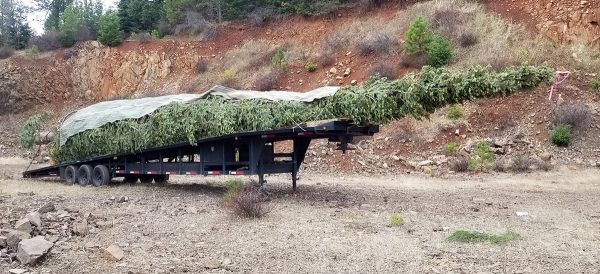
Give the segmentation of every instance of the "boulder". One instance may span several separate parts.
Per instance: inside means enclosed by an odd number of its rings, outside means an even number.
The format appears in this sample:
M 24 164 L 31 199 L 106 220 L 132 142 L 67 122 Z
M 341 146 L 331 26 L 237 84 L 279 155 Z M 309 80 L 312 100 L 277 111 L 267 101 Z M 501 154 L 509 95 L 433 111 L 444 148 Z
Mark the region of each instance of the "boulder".
M 24 218 L 15 223 L 14 229 L 20 231 L 28 233 L 31 233 L 32 229 L 32 228 L 31 224 L 29 220 L 30 219 Z
M 7 245 L 8 249 L 12 251 L 16 251 L 20 242 L 25 239 L 29 239 L 31 238 L 30 234 L 25 232 L 14 230 L 7 235 Z
M 38 236 L 31 239 L 26 239 L 20 242 L 18 246 L 17 259 L 23 264 L 33 264 L 37 262 L 45 256 L 54 244 L 46 240 L 42 236 Z
M 41 228 L 42 223 L 40 215 L 40 214 L 41 213 L 33 211 L 35 212 L 31 212 L 26 215 L 26 219 L 28 219 L 30 223 L 39 228 L 40 226 Z
M 116 261 L 120 261 L 125 255 L 122 249 L 118 246 L 114 244 L 113 244 L 104 250 L 109 259 Z
M 55 205 L 51 202 L 50 202 L 46 204 L 36 211 L 39 212 L 40 214 L 44 214 L 46 213 L 55 211 Z

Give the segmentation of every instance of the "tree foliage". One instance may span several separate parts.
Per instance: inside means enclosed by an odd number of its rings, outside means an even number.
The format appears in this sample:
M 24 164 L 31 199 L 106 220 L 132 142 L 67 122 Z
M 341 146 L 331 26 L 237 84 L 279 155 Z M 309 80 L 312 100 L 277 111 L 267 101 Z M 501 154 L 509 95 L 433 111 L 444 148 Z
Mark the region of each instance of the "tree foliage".
M 405 52 L 409 55 L 414 55 L 418 54 L 423 53 L 427 50 L 427 47 L 433 39 L 433 35 L 432 31 L 428 28 L 428 24 L 426 20 L 422 17 L 417 17 L 410 25 L 408 30 L 406 34 L 404 48 Z
M 485 68 L 475 67 L 459 72 L 451 72 L 445 69 L 427 67 L 419 74 L 409 74 L 402 78 L 392 81 L 381 78 L 373 78 L 361 86 L 349 86 L 342 89 L 332 96 L 309 103 L 290 101 L 273 102 L 262 100 L 227 100 L 220 97 L 212 97 L 187 104 L 171 104 L 160 108 L 154 113 L 140 119 L 123 120 L 107 124 L 99 128 L 82 132 L 67 139 L 65 144 L 59 147 L 54 157 L 61 162 L 76 160 L 96 156 L 140 150 L 165 145 L 185 142 L 194 143 L 199 139 L 240 132 L 273 129 L 297 125 L 302 122 L 337 118 L 349 118 L 359 124 L 383 124 L 402 117 L 409 116 L 420 118 L 425 117 L 439 107 L 472 99 L 503 95 L 536 86 L 552 78 L 552 71 L 545 67 L 522 66 L 510 69 L 501 73 L 495 73 Z
M 22 49 L 26 47 L 32 35 L 32 32 L 25 20 L 26 9 L 18 0 L 0 0 L 0 46 L 5 46 L 17 49 Z
M 99 22 L 102 15 L 102 3 L 98 0 L 80 0 L 74 2 L 68 6 L 60 16 L 58 28 L 62 45 L 66 47 L 72 46 L 75 42 L 95 39 L 97 35 L 99 26 Z
M 157 28 L 163 9 L 163 0 L 120 0 L 118 4 L 118 15 L 122 29 L 125 33 L 138 32 L 149 32 Z
M 100 25 L 98 40 L 103 44 L 111 47 L 119 45 L 122 43 L 122 32 L 120 22 L 118 15 L 115 11 L 110 11 L 103 15 L 102 17 Z
M 450 63 L 454 55 L 454 49 L 449 39 L 442 36 L 436 35 L 432 40 L 427 46 L 427 65 L 434 67 L 441 67 Z

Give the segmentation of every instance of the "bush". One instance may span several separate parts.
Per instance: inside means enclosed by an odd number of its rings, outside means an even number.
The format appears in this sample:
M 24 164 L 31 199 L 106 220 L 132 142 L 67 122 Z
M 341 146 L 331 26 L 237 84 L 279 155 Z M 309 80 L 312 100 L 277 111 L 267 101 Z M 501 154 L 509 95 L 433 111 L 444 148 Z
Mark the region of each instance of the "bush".
M 395 212 L 391 214 L 390 219 L 390 226 L 393 227 L 398 227 L 404 225 L 405 222 L 403 218 L 399 213 Z
M 562 147 L 567 147 L 571 144 L 572 136 L 569 127 L 563 124 L 559 124 L 555 126 L 554 127 L 551 132 L 551 141 L 556 145 Z
M 73 35 L 74 41 L 87 41 L 94 40 L 97 38 L 94 34 L 93 32 L 88 26 L 82 25 L 75 31 Z
M 121 29 L 120 20 L 115 11 L 111 11 L 103 15 L 101 19 L 99 31 L 99 35 L 98 40 L 103 44 L 110 47 L 119 46 L 122 42 L 122 33 Z
M 414 55 L 406 55 L 402 56 L 400 62 L 400 66 L 404 67 L 405 68 L 415 68 L 420 69 L 427 64 L 427 56 L 424 54 L 418 54 Z
M 562 125 L 567 125 L 573 130 L 577 132 L 583 131 L 589 128 L 591 124 L 593 119 L 593 115 L 591 111 L 588 106 L 582 103 L 563 103 L 557 107 L 554 111 L 553 125 L 564 124 Z
M 226 69 L 222 74 L 220 79 L 219 84 L 230 88 L 238 89 L 240 88 L 238 79 L 237 74 L 233 69 Z
M 455 172 L 464 172 L 468 171 L 469 167 L 469 161 L 465 158 L 462 157 L 450 162 L 450 170 L 454 171 Z
M 517 173 L 525 172 L 529 171 L 531 164 L 529 157 L 525 157 L 521 155 L 518 155 L 513 161 L 511 166 L 511 170 L 514 172 L 519 172 Z
M 427 45 L 432 41 L 433 37 L 432 31 L 428 29 L 428 24 L 426 20 L 422 17 L 417 17 L 410 25 L 405 37 L 404 51 L 409 55 L 413 55 L 425 52 L 427 49 Z
M 259 218 L 263 217 L 269 213 L 272 208 L 265 198 L 259 191 L 257 187 L 253 186 L 245 186 L 230 197 L 230 205 L 236 215 L 240 217 L 247 218 Z
M 371 77 L 378 76 L 383 77 L 389 80 L 393 80 L 397 78 L 397 73 L 395 68 L 382 62 L 375 64 L 370 70 L 369 73 L 370 78 Z
M 196 36 L 200 37 L 204 41 L 208 41 L 216 39 L 217 31 L 216 26 L 212 23 L 206 20 L 201 13 L 194 11 L 186 11 L 183 13 L 185 18 L 182 23 L 175 26 L 174 31 L 174 35 L 183 35 Z
M 57 49 L 61 48 L 60 35 L 58 32 L 52 31 L 44 34 L 40 36 L 37 36 L 31 39 L 30 42 L 33 45 L 37 46 L 39 50 L 43 52 Z
M 363 39 L 358 40 L 356 46 L 357 50 L 360 55 L 365 56 L 372 54 L 380 55 L 383 54 L 387 54 L 393 51 L 394 47 L 398 47 L 399 44 L 397 40 L 396 40 L 388 34 L 381 32 L 373 32 L 375 33 L 370 33 Z
M 200 74 L 206 72 L 208 68 L 208 64 L 205 58 L 199 58 L 196 63 L 195 69 L 196 67 L 196 72 Z
M 148 43 L 152 40 L 152 36 L 148 33 L 147 32 L 143 32 L 138 34 L 136 39 L 140 44 L 144 44 Z
M 459 147 L 460 146 L 456 143 L 451 142 L 446 145 L 445 151 L 445 155 L 450 156 L 454 156 L 458 154 Z
M 282 49 L 278 49 L 275 53 L 271 59 L 271 67 L 277 70 L 286 70 L 288 65 L 288 56 L 287 52 Z
M 225 202 L 229 204 L 233 198 L 241 192 L 244 186 L 243 180 L 239 179 L 231 179 L 226 181 L 226 185 Z
M 460 46 L 464 48 L 470 47 L 478 43 L 479 42 L 479 38 L 478 37 L 475 33 L 471 32 L 464 32 L 463 34 L 462 32 L 458 38 L 458 39 Z
M 279 79 L 280 75 L 279 73 L 275 72 L 271 72 L 259 78 L 255 84 L 256 88 L 260 91 L 269 91 L 277 88 L 277 83 Z
M 7 46 L 4 46 L 0 47 L 0 59 L 4 59 L 8 58 L 14 54 L 14 48 Z
M 451 106 L 446 114 L 446 117 L 452 121 L 456 122 L 457 121 L 464 116 L 464 113 L 460 105 L 456 104 Z
M 167 22 L 165 21 L 160 21 L 158 25 L 157 30 L 159 37 L 161 38 L 167 35 L 171 35 L 174 34 L 173 26 Z
M 436 10 L 433 16 L 432 25 L 435 28 L 442 28 L 447 31 L 451 31 L 455 29 L 457 24 L 459 24 L 461 20 L 461 14 L 459 11 L 450 9 L 445 9 L 443 10 Z
M 39 115 L 34 115 L 28 118 L 22 128 L 20 132 L 20 141 L 22 149 L 30 149 L 34 146 L 36 137 L 38 134 L 42 124 L 44 120 L 43 116 L 38 114 Z
M 454 49 L 451 43 L 447 38 L 440 36 L 436 36 L 427 47 L 427 64 L 433 67 L 438 68 L 449 64 L 452 59 L 454 55 Z
M 272 8 L 264 7 L 260 7 L 255 9 L 248 15 L 248 19 L 251 24 L 255 27 L 262 27 L 276 12 L 277 11 Z
M 305 69 L 309 72 L 313 72 L 316 71 L 317 67 L 317 65 L 313 63 L 310 62 L 305 65 Z
M 320 62 L 321 67 L 327 67 L 335 64 L 336 60 L 333 56 L 329 54 L 324 54 L 326 55 L 322 55 L 319 60 Z
M 592 91 L 597 93 L 600 92 L 600 73 L 597 73 L 595 77 L 591 80 L 590 87 Z
M 36 47 L 38 46 L 32 45 L 31 47 L 25 50 L 25 55 L 30 58 L 35 59 L 39 58 L 40 52 L 40 50 Z

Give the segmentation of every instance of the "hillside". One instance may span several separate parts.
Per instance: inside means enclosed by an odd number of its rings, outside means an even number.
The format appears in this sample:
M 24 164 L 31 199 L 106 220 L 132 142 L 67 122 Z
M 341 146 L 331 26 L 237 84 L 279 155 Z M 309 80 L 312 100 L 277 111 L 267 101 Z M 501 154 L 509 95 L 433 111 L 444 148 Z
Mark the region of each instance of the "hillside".
M 385 126 L 376 140 L 360 142 L 357 150 L 349 155 L 333 154 L 326 144 L 317 145 L 307 163 L 307 168 L 319 170 L 326 166 L 335 170 L 358 172 L 372 169 L 388 172 L 400 172 L 422 168 L 418 163 L 433 157 L 439 159 L 448 143 L 456 143 L 467 152 L 478 139 L 502 139 L 509 147 L 499 146 L 509 155 L 500 157 L 509 159 L 521 155 L 538 159 L 551 153 L 559 163 L 570 165 L 595 165 L 600 155 L 597 146 L 597 113 L 599 109 L 596 95 L 590 93 L 588 82 L 600 66 L 593 47 L 598 40 L 568 39 L 564 37 L 595 37 L 597 30 L 591 18 L 598 14 L 592 3 L 568 8 L 582 13 L 580 18 L 559 17 L 550 5 L 531 10 L 545 15 L 532 17 L 523 13 L 526 1 L 490 1 L 482 5 L 462 1 L 444 0 L 412 4 L 387 3 L 378 8 L 366 9 L 359 5 L 344 6 L 325 16 L 314 17 L 288 16 L 256 26 L 247 21 L 235 21 L 219 24 L 215 40 L 202 42 L 192 37 L 168 37 L 146 41 L 129 40 L 120 46 L 109 48 L 95 41 L 80 43 L 71 48 L 42 53 L 38 58 L 27 57 L 21 52 L 9 59 L 1 60 L 0 103 L 8 138 L 2 140 L 2 152 L 12 154 L 18 153 L 18 126 L 31 114 L 45 112 L 53 119 L 46 126 L 49 130 L 67 113 L 94 102 L 119 98 L 130 98 L 187 92 L 198 93 L 218 84 L 245 89 L 274 89 L 304 91 L 325 85 L 348 85 L 354 82 L 362 82 L 378 72 L 394 78 L 419 70 L 424 61 L 403 54 L 404 33 L 417 14 L 425 17 L 436 30 L 453 41 L 456 53 L 450 67 L 457 70 L 476 64 L 499 69 L 524 62 L 535 64 L 545 63 L 558 70 L 571 70 L 575 73 L 560 90 L 560 101 L 584 102 L 594 118 L 590 128 L 576 138 L 572 150 L 553 147 L 548 138 L 557 97 L 548 102 L 545 88 L 525 94 L 481 101 L 463 106 L 465 116 L 456 122 L 445 118 L 447 110 L 439 110 L 428 122 L 404 119 Z M 556 16 L 571 26 L 558 37 L 548 32 L 548 18 Z M 272 56 L 279 51 L 285 52 L 287 61 L 286 70 L 275 70 L 271 64 Z M 314 63 L 317 68 L 315 72 L 305 70 L 306 63 Z M 515 136 L 526 141 L 514 143 Z M 590 46 L 579 46 L 586 41 Z

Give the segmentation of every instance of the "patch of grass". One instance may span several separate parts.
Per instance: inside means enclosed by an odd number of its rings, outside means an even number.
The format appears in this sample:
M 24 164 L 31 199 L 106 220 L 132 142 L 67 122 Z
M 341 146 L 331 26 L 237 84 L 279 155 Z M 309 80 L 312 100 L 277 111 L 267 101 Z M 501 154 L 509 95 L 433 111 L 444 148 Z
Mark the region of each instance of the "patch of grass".
M 572 135 L 569 127 L 563 124 L 559 124 L 555 126 L 554 127 L 551 132 L 551 142 L 560 147 L 568 147 L 571 143 L 572 139 Z
M 529 171 L 531 164 L 529 157 L 525 157 L 522 155 L 518 155 L 513 161 L 511 166 L 511 170 L 518 173 L 525 172 Z
M 599 93 L 600 91 L 600 73 L 597 73 L 595 77 L 591 80 L 590 85 L 591 90 L 596 93 Z
M 471 243 L 488 242 L 492 244 L 499 245 L 507 244 L 507 243 L 518 240 L 520 239 L 520 235 L 516 232 L 510 231 L 500 234 L 492 234 L 475 231 L 459 230 L 452 233 L 447 239 L 452 242 L 467 243 Z
M 40 54 L 40 50 L 39 49 L 36 45 L 32 45 L 31 47 L 25 50 L 25 55 L 30 58 L 35 59 L 39 58 Z
M 226 187 L 225 200 L 228 201 L 233 197 L 237 195 L 243 189 L 244 185 L 243 181 L 240 179 L 231 179 L 226 181 Z
M 309 62 L 305 64 L 305 68 L 308 72 L 312 72 L 316 71 L 317 67 L 317 65 L 311 62 Z
M 456 143 L 452 142 L 447 144 L 445 150 L 445 154 L 448 156 L 453 156 L 457 155 L 459 149 L 459 145 Z
M 393 227 L 397 227 L 401 226 L 405 224 L 405 222 L 401 214 L 395 212 L 391 214 L 390 219 L 390 226 Z
M 464 112 L 461 106 L 457 104 L 451 106 L 446 114 L 446 117 L 452 121 L 455 122 L 457 121 L 464 116 Z

